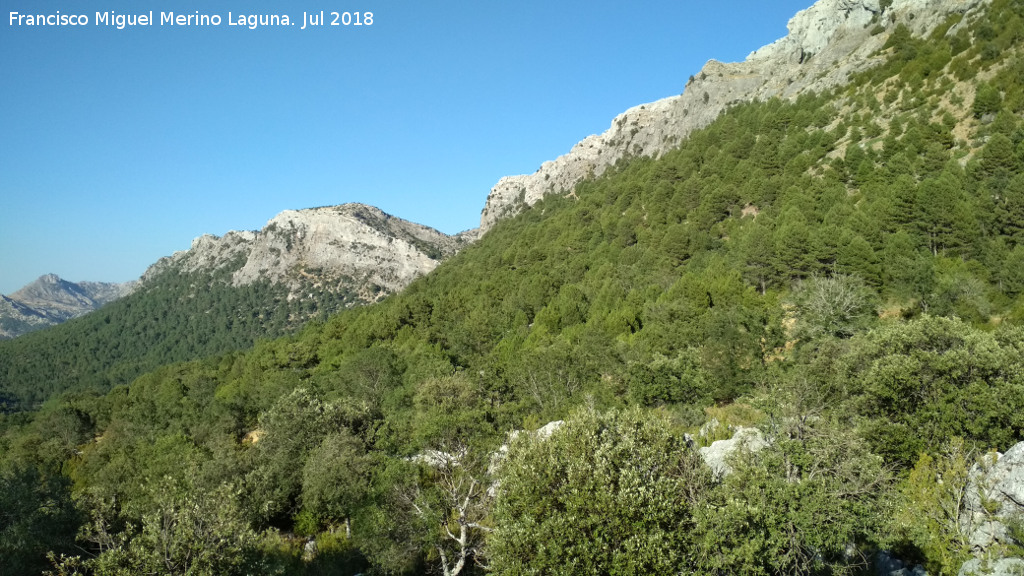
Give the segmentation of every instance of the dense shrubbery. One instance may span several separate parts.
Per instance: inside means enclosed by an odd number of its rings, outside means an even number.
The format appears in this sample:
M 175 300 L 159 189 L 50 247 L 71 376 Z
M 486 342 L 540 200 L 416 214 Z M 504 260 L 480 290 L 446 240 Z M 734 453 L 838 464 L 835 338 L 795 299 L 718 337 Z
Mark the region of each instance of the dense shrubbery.
M 700 539 L 698 573 L 719 575 L 798 574 L 856 574 L 870 565 L 868 556 L 887 527 L 887 500 L 890 488 L 890 478 L 882 459 L 869 450 L 852 430 L 828 420 L 803 420 L 795 418 L 785 420 L 768 447 L 757 454 L 742 454 L 731 473 L 709 495 L 707 504 L 702 506 L 697 529 Z
M 494 515 L 495 530 L 490 539 L 488 552 L 493 573 L 505 575 L 578 574 L 672 574 L 692 568 L 696 512 L 713 482 L 710 471 L 668 419 L 637 411 L 598 413 L 591 410 L 578 413 L 547 439 L 523 434 L 513 443 L 499 470 L 500 481 Z

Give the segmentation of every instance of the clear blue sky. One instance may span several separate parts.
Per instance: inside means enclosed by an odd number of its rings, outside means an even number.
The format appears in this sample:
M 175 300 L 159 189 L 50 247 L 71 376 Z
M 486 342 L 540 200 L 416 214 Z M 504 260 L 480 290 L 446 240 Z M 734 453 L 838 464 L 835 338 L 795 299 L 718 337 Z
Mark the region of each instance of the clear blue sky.
M 192 238 L 205 233 L 222 234 L 232 229 L 258 229 L 281 210 L 355 202 L 374 204 L 387 212 L 452 233 L 477 226 L 488 190 L 504 175 L 530 173 L 589 134 L 606 131 L 615 115 L 632 106 L 679 93 L 706 60 L 741 61 L 749 52 L 786 34 L 786 21 L 812 0 L 600 1 L 301 0 L 297 2 L 154 0 L 0 0 L 0 293 L 9 293 L 47 272 L 72 280 L 124 281 L 136 278 L 157 258 L 189 247 Z M 122 30 L 94 24 L 96 11 L 149 12 L 221 14 L 221 27 L 148 26 Z M 303 12 L 373 11 L 373 26 L 300 28 Z M 11 26 L 9 12 L 88 15 L 89 26 Z M 251 29 L 226 25 L 228 13 L 287 13 L 297 25 Z

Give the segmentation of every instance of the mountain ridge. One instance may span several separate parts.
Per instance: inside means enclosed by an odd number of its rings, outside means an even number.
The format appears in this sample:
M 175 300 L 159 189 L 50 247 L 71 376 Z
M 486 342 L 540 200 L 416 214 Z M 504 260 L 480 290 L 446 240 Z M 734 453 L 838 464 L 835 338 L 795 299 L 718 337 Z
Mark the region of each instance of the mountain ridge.
M 176 268 L 186 272 L 211 272 L 231 267 L 230 284 L 238 288 L 262 279 L 288 286 L 290 299 L 300 297 L 302 287 L 310 285 L 331 290 L 340 289 L 343 283 L 355 283 L 356 290 L 368 301 L 401 288 L 416 277 L 430 271 L 443 259 L 454 254 L 466 241 L 460 235 L 450 236 L 434 229 L 390 215 L 375 207 L 357 203 L 283 211 L 276 215 L 259 231 L 230 231 L 221 236 L 206 234 L 194 239 L 190 248 L 160 259 L 144 272 L 140 281 L 145 285 L 169 269 Z
M 93 282 L 69 282 L 52 273 L 42 276 L 9 295 L 0 295 L 0 339 L 14 338 L 28 332 L 55 325 L 97 309 L 110 302 L 131 293 L 137 287 L 137 281 L 121 283 Z
M 365 204 L 343 204 L 338 206 L 361 206 L 364 212 L 376 212 L 373 221 L 401 221 L 406 229 L 430 230 L 429 238 L 417 238 L 416 233 L 398 234 L 397 259 L 376 252 L 370 259 L 378 264 L 398 267 L 390 273 L 373 274 L 371 261 L 345 263 L 341 268 L 350 269 L 361 284 L 381 286 L 384 291 L 362 290 L 363 297 L 371 299 L 401 288 L 418 274 L 429 272 L 438 262 L 456 251 L 445 238 L 453 238 L 456 248 L 471 243 L 504 218 L 512 216 L 547 194 L 569 192 L 576 183 L 599 175 L 620 160 L 633 156 L 659 156 L 674 147 L 689 133 L 710 123 L 724 110 L 739 102 L 777 97 L 792 99 L 800 95 L 841 86 L 854 74 L 882 61 L 879 52 L 898 23 L 908 26 L 917 36 L 929 32 L 952 14 L 966 14 L 991 0 L 820 0 L 790 19 L 787 35 L 750 53 L 743 62 L 727 63 L 711 59 L 686 84 L 682 94 L 631 107 L 613 119 L 608 130 L 599 135 L 591 135 L 576 143 L 568 153 L 543 163 L 533 174 L 504 176 L 490 189 L 481 213 L 480 227 L 450 236 L 411 221 L 401 220 Z M 283 281 L 298 290 L 297 276 L 274 271 L 275 251 L 288 248 L 286 235 L 302 233 L 288 222 L 289 214 L 304 214 L 332 207 L 284 210 L 266 223 L 292 229 L 273 238 L 270 230 L 261 237 L 254 231 L 230 231 L 221 236 L 205 234 L 193 240 L 191 248 L 160 259 L 142 274 L 142 283 L 172 262 L 189 260 L 187 267 L 206 266 L 201 259 L 237 257 L 249 242 L 256 241 L 260 248 L 242 270 L 236 271 L 232 281 L 235 286 L 247 285 L 267 270 L 274 281 Z M 339 262 L 323 249 L 307 249 L 308 262 L 296 261 L 298 277 L 321 264 L 331 265 Z M 332 237 L 327 239 L 358 248 L 359 239 Z M 339 275 L 331 274 L 319 281 L 336 284 Z M 199 249 L 205 256 L 186 255 Z M 435 244 L 447 246 L 439 253 Z
M 965 14 L 987 4 L 989 0 L 820 0 L 808 8 L 797 13 L 788 23 L 789 35 L 754 51 L 743 62 L 723 63 L 712 59 L 688 81 L 682 94 L 633 107 L 614 118 L 609 129 L 600 135 L 591 135 L 574 145 L 568 153 L 542 164 L 533 174 L 502 177 L 489 193 L 481 215 L 480 234 L 485 233 L 501 219 L 514 215 L 547 194 L 566 193 L 582 180 L 598 176 L 621 159 L 633 156 L 658 156 L 671 149 L 694 130 L 708 125 L 723 111 L 735 103 L 777 97 L 793 100 L 802 94 L 822 91 L 843 85 L 854 74 L 882 61 L 879 53 L 898 23 L 905 25 L 916 35 L 924 35 L 938 26 L 952 14 Z M 958 29 L 954 26 L 946 33 L 953 33 Z
M 356 203 L 336 206 L 283 211 L 257 231 L 231 231 L 222 236 L 204 235 L 194 239 L 190 248 L 158 260 L 142 276 L 128 296 L 113 301 L 96 314 L 83 315 L 52 330 L 38 331 L 0 344 L 0 411 L 26 409 L 56 391 L 85 387 L 103 390 L 129 382 L 140 374 L 157 366 L 251 347 L 257 340 L 291 334 L 309 322 L 355 306 L 378 301 L 428 272 L 465 245 L 466 240 L 391 216 L 376 208 Z M 62 370 L 60 357 L 77 367 L 74 371 Z
M 356 202 L 331 206 L 284 210 L 276 215 L 260 230 L 231 230 L 221 236 L 205 234 L 193 239 L 190 248 L 158 259 L 136 280 L 125 283 L 86 282 L 70 283 L 53 274 L 45 275 L 8 296 L 0 296 L 0 339 L 8 339 L 78 317 L 135 291 L 159 284 L 161 275 L 169 272 L 214 274 L 225 272 L 230 274 L 228 285 L 239 288 L 264 280 L 287 287 L 289 300 L 313 298 L 310 289 L 335 293 L 353 292 L 356 301 L 371 302 L 400 289 L 417 277 L 430 271 L 442 260 L 454 254 L 473 238 L 474 230 L 451 236 L 434 229 L 390 215 L 375 207 Z

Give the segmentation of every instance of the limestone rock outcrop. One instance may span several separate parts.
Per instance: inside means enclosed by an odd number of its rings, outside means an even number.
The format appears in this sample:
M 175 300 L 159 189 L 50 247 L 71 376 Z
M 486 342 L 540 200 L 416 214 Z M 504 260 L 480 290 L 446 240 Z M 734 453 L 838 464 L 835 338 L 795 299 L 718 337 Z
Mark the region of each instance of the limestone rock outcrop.
M 708 125 L 725 109 L 734 103 L 775 98 L 794 99 L 801 94 L 826 90 L 844 84 L 852 74 L 864 70 L 881 59 L 877 54 L 898 24 L 904 24 L 916 34 L 926 34 L 954 13 L 967 13 L 984 4 L 987 0 L 893 0 L 890 5 L 879 0 L 820 0 L 797 14 L 789 22 L 787 36 L 751 53 L 744 62 L 726 63 L 711 60 L 688 82 L 682 94 L 631 108 L 615 118 L 606 133 L 586 137 L 563 156 L 544 163 L 534 174 L 503 177 L 491 190 L 481 216 L 480 232 L 486 232 L 500 219 L 514 215 L 547 194 L 568 192 L 583 179 L 599 175 L 622 158 L 633 156 L 657 157 L 676 146 L 692 131 Z
M 511 443 L 524 434 L 528 435 L 541 440 L 546 440 L 564 425 L 564 421 L 559 420 L 549 422 L 535 431 L 523 430 L 513 430 L 508 432 L 506 440 L 496 451 L 490 454 L 490 462 L 488 468 L 488 474 L 493 478 L 496 474 L 503 461 L 507 458 Z M 500 487 L 500 481 L 495 479 L 487 489 L 487 493 L 489 497 L 495 497 Z
M 713 442 L 710 446 L 700 448 L 699 452 L 704 461 L 717 477 L 722 477 L 732 472 L 728 462 L 730 457 L 742 449 L 746 449 L 756 453 L 769 445 L 759 429 L 741 426 L 736 428 L 732 438 Z
M 1005 453 L 987 456 L 981 465 L 975 465 L 970 473 L 963 506 L 959 518 L 961 531 L 966 535 L 975 558 L 964 564 L 960 571 L 960 576 L 983 575 L 1021 574 L 1024 567 L 1024 558 L 1001 557 L 1002 552 L 1016 544 L 1008 527 L 1011 522 L 1024 520 L 1024 441 L 1015 445 Z
M 993 459 L 987 466 L 975 466 L 971 472 L 963 510 L 960 516 L 961 529 L 970 535 L 970 544 L 975 551 L 983 551 L 996 542 L 1005 542 L 1007 535 L 1006 520 L 1016 515 L 1024 515 L 1024 442 L 1015 445 L 1004 454 L 995 454 L 989 457 Z
M 143 275 L 142 281 L 144 285 L 166 271 L 220 273 L 234 286 L 244 286 L 260 280 L 284 284 L 293 291 L 290 297 L 302 297 L 302 290 L 308 288 L 355 291 L 363 302 L 399 290 L 417 277 L 429 272 L 467 242 L 463 237 L 446 235 L 436 230 L 391 216 L 374 207 L 358 204 L 346 204 L 337 206 L 285 211 L 272 218 L 261 231 L 231 231 L 222 236 L 205 235 L 195 239 L 190 249 L 160 260 Z

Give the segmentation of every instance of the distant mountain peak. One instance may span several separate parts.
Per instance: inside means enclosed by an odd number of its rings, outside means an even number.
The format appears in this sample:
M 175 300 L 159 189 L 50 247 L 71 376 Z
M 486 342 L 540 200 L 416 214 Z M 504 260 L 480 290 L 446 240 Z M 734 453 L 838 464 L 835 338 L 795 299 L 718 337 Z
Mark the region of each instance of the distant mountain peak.
M 0 296 L 0 339 L 12 338 L 25 333 L 57 324 L 99 308 L 109 302 L 125 296 L 135 288 L 136 283 L 70 282 L 50 273 L 40 277 L 8 296 Z

